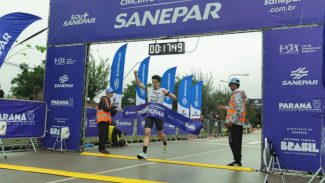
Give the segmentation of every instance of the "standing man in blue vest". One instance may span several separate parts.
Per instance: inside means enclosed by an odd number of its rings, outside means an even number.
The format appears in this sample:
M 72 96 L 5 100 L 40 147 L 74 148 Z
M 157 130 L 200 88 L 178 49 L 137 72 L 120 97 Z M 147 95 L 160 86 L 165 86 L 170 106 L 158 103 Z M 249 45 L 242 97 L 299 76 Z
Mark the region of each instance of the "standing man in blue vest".
M 148 102 L 152 102 L 162 104 L 164 103 L 164 99 L 166 96 L 170 97 L 175 100 L 177 100 L 177 98 L 174 94 L 163 88 L 160 88 L 161 77 L 157 75 L 152 76 L 152 87 L 148 88 L 142 83 L 138 77 L 138 72 L 136 69 L 134 72 L 135 79 L 138 86 L 147 93 L 147 99 Z M 152 130 L 154 123 L 156 127 L 160 138 L 163 142 L 163 148 L 164 152 L 167 152 L 167 140 L 165 135 L 163 131 L 163 120 L 157 118 L 151 117 L 146 117 L 145 120 L 145 124 L 144 128 L 145 134 L 143 144 L 143 152 L 142 152 L 137 155 L 138 159 L 147 159 L 147 150 L 149 143 Z

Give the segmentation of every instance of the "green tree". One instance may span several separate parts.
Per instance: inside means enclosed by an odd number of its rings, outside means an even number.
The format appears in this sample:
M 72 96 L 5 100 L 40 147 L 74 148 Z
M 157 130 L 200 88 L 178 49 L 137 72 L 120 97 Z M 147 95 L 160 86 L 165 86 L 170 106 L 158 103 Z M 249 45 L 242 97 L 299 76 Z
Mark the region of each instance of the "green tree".
M 43 54 L 47 49 L 46 47 L 37 45 L 35 46 L 34 47 L 28 44 L 26 45 L 25 46 L 25 47 L 19 50 L 14 52 L 5 59 L 5 63 L 6 62 L 12 58 L 19 54 L 25 56 L 29 55 L 25 52 L 29 50 L 36 51 Z
M 88 97 L 89 97 L 91 101 L 101 92 L 107 88 L 108 84 L 108 79 L 110 74 L 111 66 L 108 62 L 109 58 L 105 59 L 99 57 L 99 63 L 100 64 L 96 65 L 96 61 L 92 53 L 89 55 L 88 68 Z
M 131 84 L 127 84 L 126 88 L 123 91 L 122 103 L 122 107 L 135 105 L 136 101 L 136 82 L 134 81 L 132 81 Z
M 29 68 L 28 64 L 20 64 L 19 69 L 20 67 L 21 73 L 19 74 L 13 78 L 11 82 L 12 86 L 10 91 L 13 95 L 18 97 L 19 98 L 28 99 L 32 94 L 34 85 L 35 86 L 39 86 L 43 89 L 44 69 L 44 61 L 42 64 L 33 68 Z
M 15 77 L 11 80 L 11 82 L 12 86 L 10 90 L 12 96 L 16 96 L 19 98 L 27 99 L 32 96 L 33 88 L 34 86 L 38 86 L 41 88 L 43 88 L 44 73 L 44 69 L 45 61 L 41 61 L 43 62 L 39 65 L 33 68 L 29 67 L 29 65 L 25 63 L 19 65 L 19 67 L 21 71 L 22 72 Z M 25 47 L 15 52 L 6 58 L 5 62 L 6 61 L 10 60 L 10 59 L 19 54 L 24 55 L 22 56 L 27 56 L 27 55 L 26 51 L 31 50 L 37 51 L 37 52 L 42 54 L 46 52 L 46 47 L 37 45 L 33 47 L 33 46 L 29 45 L 25 45 Z M 17 64 L 14 64 L 10 63 L 10 64 L 15 65 Z
M 248 102 L 246 106 L 247 112 L 246 117 L 247 121 L 251 122 L 253 126 L 260 125 L 261 123 L 261 110 L 260 108 L 255 106 L 256 105 L 253 105 Z
M 44 76 L 44 69 L 45 61 L 43 61 L 42 64 L 37 66 L 31 69 L 28 64 L 22 64 L 18 66 L 22 72 L 12 79 L 11 84 L 13 85 L 10 90 L 13 96 L 17 96 L 17 97 L 26 99 L 30 97 L 33 91 L 33 87 L 37 85 L 43 88 Z M 104 59 L 99 56 L 99 65 L 96 65 L 96 61 L 93 55 L 91 53 L 89 57 L 88 70 L 88 97 L 92 100 L 102 91 L 107 88 L 110 71 L 111 68 L 109 62 L 108 64 L 108 59 Z M 28 44 L 25 49 L 19 51 L 13 54 L 13 56 L 19 53 L 25 56 L 28 56 L 23 51 L 30 49 L 34 49 L 43 54 L 46 50 L 46 47 L 38 46 L 33 47 Z

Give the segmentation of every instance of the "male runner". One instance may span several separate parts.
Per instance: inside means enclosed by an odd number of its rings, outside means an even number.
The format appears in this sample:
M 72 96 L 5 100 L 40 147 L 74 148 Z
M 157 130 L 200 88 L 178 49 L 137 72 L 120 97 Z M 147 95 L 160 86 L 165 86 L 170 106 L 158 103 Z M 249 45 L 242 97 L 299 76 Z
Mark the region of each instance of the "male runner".
M 164 103 L 164 99 L 166 96 L 170 97 L 175 100 L 177 99 L 176 95 L 163 88 L 160 88 L 161 77 L 157 75 L 152 76 L 152 87 L 148 88 L 139 80 L 138 76 L 138 72 L 136 69 L 134 72 L 135 78 L 137 85 L 147 93 L 148 102 L 153 102 L 157 103 L 162 104 Z M 145 134 L 143 144 L 143 152 L 142 152 L 137 155 L 138 159 L 147 159 L 147 150 L 149 143 L 152 129 L 154 124 L 155 124 L 160 138 L 163 142 L 163 144 L 164 154 L 167 150 L 167 140 L 165 135 L 163 131 L 163 120 L 152 117 L 146 117 L 145 120 L 145 124 L 144 128 Z

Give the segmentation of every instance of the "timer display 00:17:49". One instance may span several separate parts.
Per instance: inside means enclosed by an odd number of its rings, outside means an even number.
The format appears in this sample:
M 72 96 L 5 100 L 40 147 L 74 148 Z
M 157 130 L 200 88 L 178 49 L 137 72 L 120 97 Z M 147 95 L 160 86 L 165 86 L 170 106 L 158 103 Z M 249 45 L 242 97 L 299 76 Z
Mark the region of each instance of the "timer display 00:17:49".
M 178 54 L 184 54 L 185 52 L 185 42 L 172 42 L 170 43 L 163 43 L 149 44 L 149 55 L 161 55 Z

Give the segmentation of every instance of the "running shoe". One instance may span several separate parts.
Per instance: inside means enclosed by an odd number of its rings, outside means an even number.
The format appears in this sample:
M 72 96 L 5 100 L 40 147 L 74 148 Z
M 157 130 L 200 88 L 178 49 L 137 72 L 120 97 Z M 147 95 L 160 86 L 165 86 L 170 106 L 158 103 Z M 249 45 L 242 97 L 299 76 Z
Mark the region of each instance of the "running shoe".
M 144 160 L 148 158 L 147 154 L 143 152 L 142 152 L 138 154 L 137 157 L 137 158 L 141 160 L 142 158 Z

